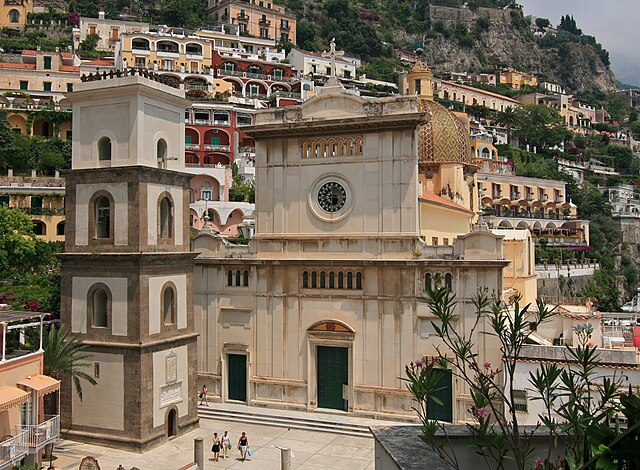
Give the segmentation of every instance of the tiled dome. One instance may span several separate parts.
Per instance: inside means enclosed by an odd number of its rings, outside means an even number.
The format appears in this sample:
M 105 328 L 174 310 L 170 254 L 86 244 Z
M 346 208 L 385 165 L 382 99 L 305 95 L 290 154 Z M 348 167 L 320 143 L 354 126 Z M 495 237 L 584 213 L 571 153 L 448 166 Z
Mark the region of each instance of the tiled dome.
M 431 113 L 431 121 L 419 127 L 419 163 L 462 163 L 471 164 L 471 157 L 469 133 L 461 121 L 450 111 L 440 104 L 428 99 L 420 99 L 420 109 Z

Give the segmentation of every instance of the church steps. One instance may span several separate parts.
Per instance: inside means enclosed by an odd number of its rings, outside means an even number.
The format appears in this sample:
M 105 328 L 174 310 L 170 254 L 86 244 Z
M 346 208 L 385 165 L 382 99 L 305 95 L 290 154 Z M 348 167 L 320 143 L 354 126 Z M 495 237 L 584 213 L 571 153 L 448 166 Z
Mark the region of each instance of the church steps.
M 200 406 L 198 409 L 198 414 L 201 419 L 212 419 L 224 421 L 241 422 L 247 424 L 263 425 L 330 433 L 360 437 L 373 437 L 367 425 L 341 422 L 337 418 L 332 418 L 331 414 L 320 414 L 315 418 L 304 418 L 285 416 L 280 416 L 272 414 L 267 415 L 256 412 L 252 412 L 218 409 Z

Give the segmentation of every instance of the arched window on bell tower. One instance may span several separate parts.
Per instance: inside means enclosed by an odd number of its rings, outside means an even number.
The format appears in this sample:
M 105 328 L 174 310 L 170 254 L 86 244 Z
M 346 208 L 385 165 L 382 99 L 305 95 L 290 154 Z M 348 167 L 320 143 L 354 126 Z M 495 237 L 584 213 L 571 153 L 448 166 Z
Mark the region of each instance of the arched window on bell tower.
M 94 203 L 95 238 L 103 239 L 111 237 L 111 203 L 106 196 L 99 196 Z
M 170 283 L 169 283 L 164 286 L 161 296 L 163 324 L 167 325 L 171 325 L 176 323 L 176 294 L 174 286 Z
M 111 293 L 108 287 L 102 283 L 98 283 L 91 287 L 88 294 L 88 306 L 87 310 L 89 315 L 89 319 L 88 323 L 94 328 L 107 328 L 109 323 L 109 317 L 111 316 L 112 298 Z
M 167 142 L 163 139 L 159 139 L 157 143 L 157 153 L 156 155 L 158 168 L 166 168 L 167 156 Z
M 165 196 L 160 199 L 158 206 L 158 234 L 161 239 L 168 239 L 173 238 L 173 227 L 174 223 L 173 216 L 173 205 L 169 196 Z
M 110 161 L 112 158 L 112 143 L 109 137 L 103 136 L 98 141 L 98 157 L 100 161 Z

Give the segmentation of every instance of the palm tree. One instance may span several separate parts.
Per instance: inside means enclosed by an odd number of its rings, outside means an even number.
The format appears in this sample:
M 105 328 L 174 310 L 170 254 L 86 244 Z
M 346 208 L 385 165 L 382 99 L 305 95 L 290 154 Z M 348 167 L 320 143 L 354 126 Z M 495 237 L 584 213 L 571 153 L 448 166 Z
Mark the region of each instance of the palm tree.
M 91 365 L 87 362 L 83 362 L 92 357 L 88 354 L 83 352 L 87 346 L 78 339 L 78 335 L 69 336 L 69 331 L 64 326 L 56 327 L 52 325 L 49 329 L 48 333 L 44 335 L 43 339 L 44 359 L 44 374 L 59 380 L 71 375 L 76 392 L 82 401 L 82 390 L 81 379 L 86 381 L 93 385 L 97 384 L 93 377 L 82 370 Z M 56 402 L 50 402 L 44 406 L 50 411 L 55 411 Z
M 507 144 L 511 145 L 511 131 L 513 126 L 517 124 L 518 120 L 518 114 L 516 110 L 512 107 L 508 107 L 503 111 L 498 112 L 496 118 L 496 122 L 500 124 L 505 126 L 507 130 Z

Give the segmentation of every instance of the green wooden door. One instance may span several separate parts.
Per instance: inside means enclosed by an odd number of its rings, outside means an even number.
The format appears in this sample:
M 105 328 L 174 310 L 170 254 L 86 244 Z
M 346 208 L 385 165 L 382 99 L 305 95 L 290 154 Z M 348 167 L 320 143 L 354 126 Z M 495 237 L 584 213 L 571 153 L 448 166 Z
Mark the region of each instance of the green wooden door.
M 435 390 L 432 395 L 441 401 L 442 404 L 436 402 L 432 400 L 428 400 L 427 415 L 428 419 L 443 421 L 448 422 L 452 422 L 453 414 L 453 399 L 452 378 L 452 374 L 450 370 L 442 370 L 442 374 L 439 379 Z
M 246 402 L 246 391 L 247 387 L 246 380 L 246 355 L 238 354 L 230 354 L 227 356 L 228 370 L 228 399 Z
M 343 386 L 348 384 L 348 348 L 317 346 L 317 383 L 318 407 L 325 408 L 343 410 L 347 410 L 347 401 L 343 399 Z

